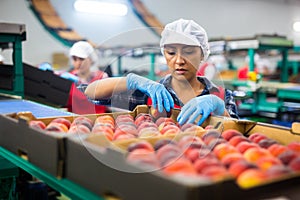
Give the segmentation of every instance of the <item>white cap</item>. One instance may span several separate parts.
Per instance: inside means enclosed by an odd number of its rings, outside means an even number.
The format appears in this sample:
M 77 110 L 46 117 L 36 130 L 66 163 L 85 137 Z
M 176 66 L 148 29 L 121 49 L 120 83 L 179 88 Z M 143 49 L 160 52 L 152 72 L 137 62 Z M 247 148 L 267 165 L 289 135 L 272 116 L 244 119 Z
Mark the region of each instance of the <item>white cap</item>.
M 70 50 L 70 56 L 74 56 L 82 58 L 84 58 L 84 59 L 89 57 L 91 58 L 93 62 L 94 62 L 98 61 L 96 59 L 95 51 L 91 44 L 85 41 L 80 41 L 75 43 L 74 43 Z
M 189 45 L 198 46 L 202 49 L 204 58 L 205 61 L 207 59 L 210 53 L 207 34 L 205 30 L 202 27 L 192 20 L 188 20 L 180 19 L 166 25 L 164 29 L 161 34 L 160 47 L 163 47 L 162 48 L 167 44 L 182 44 Z
M 4 57 L 0 54 L 0 62 L 3 62 L 4 61 Z

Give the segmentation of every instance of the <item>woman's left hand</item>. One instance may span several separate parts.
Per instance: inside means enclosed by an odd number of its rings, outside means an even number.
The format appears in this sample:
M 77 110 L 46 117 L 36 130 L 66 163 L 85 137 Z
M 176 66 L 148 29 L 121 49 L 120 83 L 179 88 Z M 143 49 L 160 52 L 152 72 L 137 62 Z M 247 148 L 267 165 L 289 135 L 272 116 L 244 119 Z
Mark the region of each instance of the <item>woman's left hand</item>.
M 225 106 L 224 101 L 215 95 L 205 95 L 197 97 L 196 97 L 192 99 L 186 104 L 182 107 L 181 111 L 177 118 L 178 124 L 182 125 L 185 123 L 196 123 L 197 125 L 201 125 L 207 118 L 211 113 L 212 113 L 216 115 L 223 115 L 225 111 Z M 198 115 L 202 115 L 201 119 L 197 122 L 196 119 L 200 116 Z

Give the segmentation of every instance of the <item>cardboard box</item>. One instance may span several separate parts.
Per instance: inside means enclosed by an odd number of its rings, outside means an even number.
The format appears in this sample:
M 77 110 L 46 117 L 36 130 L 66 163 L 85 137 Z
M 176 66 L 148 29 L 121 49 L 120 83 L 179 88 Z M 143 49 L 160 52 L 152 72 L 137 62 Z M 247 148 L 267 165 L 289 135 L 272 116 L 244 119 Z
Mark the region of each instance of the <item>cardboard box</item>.
M 226 179 L 222 181 L 214 182 L 203 180 L 191 181 L 187 178 L 182 177 L 178 179 L 169 177 L 157 171 L 153 172 L 146 171 L 142 168 L 126 162 L 126 154 L 124 150 L 130 144 L 140 139 L 132 139 L 124 141 L 112 142 L 106 141 L 101 136 L 89 135 L 85 135 L 77 138 L 68 138 L 66 142 L 66 147 L 68 154 L 66 162 L 66 178 L 86 188 L 99 195 L 104 196 L 108 194 L 115 196 L 121 199 L 184 199 L 188 200 L 211 199 L 259 199 L 283 196 L 293 199 L 297 199 L 300 195 L 298 189 L 300 182 L 299 174 L 294 174 L 248 189 L 241 188 L 233 179 Z M 222 132 L 229 129 L 236 129 L 248 136 L 256 132 L 259 132 L 278 141 L 283 144 L 287 144 L 292 141 L 300 141 L 300 132 L 297 126 L 291 129 L 284 127 L 250 121 L 236 120 L 231 118 L 210 116 L 203 126 L 211 125 L 215 128 Z M 148 107 L 139 107 L 132 113 L 135 117 L 137 113 L 144 112 L 149 113 Z M 153 144 L 157 138 L 152 138 L 148 140 Z M 177 117 L 174 112 L 172 117 Z

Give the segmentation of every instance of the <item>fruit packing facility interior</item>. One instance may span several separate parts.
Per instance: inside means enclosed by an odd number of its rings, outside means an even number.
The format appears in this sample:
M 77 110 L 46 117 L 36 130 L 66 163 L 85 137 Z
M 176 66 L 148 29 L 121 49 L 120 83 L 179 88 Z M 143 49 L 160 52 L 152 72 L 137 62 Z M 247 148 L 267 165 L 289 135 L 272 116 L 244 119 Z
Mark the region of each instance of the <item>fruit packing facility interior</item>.
M 300 39 L 300 0 L 294 0 L 229 0 L 202 1 L 115 0 L 124 10 L 97 13 L 100 9 L 88 9 L 91 13 L 77 9 L 82 2 L 107 3 L 103 0 L 86 1 L 80 0 L 61 1 L 57 0 L 3 0 L 0 4 L 0 199 L 179 199 L 193 200 L 206 199 L 299 199 L 300 173 Z M 109 113 L 98 114 L 94 113 L 78 114 L 67 111 L 66 106 L 73 81 L 57 76 L 54 71 L 66 70 L 70 65 L 68 51 L 76 41 L 87 40 L 95 47 L 98 58 L 98 67 L 112 77 L 121 77 L 131 71 L 157 82 L 168 73 L 159 45 L 160 34 L 164 25 L 179 18 L 193 19 L 205 28 L 208 33 L 210 56 L 201 67 L 201 73 L 217 85 L 232 90 L 240 119 L 234 119 L 211 115 L 202 126 L 187 124 L 179 126 L 176 121 L 179 111 L 175 109 L 171 112 L 158 114 L 148 105 L 139 106 L 132 111 L 112 107 Z M 41 70 L 40 65 L 50 64 L 53 70 Z

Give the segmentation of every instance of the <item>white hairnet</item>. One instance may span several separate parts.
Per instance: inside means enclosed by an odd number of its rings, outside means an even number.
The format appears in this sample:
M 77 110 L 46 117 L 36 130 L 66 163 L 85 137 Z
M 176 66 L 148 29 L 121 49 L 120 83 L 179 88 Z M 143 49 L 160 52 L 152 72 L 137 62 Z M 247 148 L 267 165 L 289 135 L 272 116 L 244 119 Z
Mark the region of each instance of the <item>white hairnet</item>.
M 210 53 L 207 34 L 205 30 L 198 24 L 192 20 L 179 19 L 166 25 L 164 29 L 161 34 L 160 47 L 164 48 L 164 45 L 169 44 L 184 44 L 188 45 L 199 46 L 202 50 L 205 61 L 207 59 Z
M 94 49 L 91 44 L 85 41 L 81 41 L 74 43 L 70 50 L 70 56 L 74 56 L 82 58 L 85 58 L 83 59 L 90 57 L 93 63 L 96 63 L 97 61 L 97 56 Z

